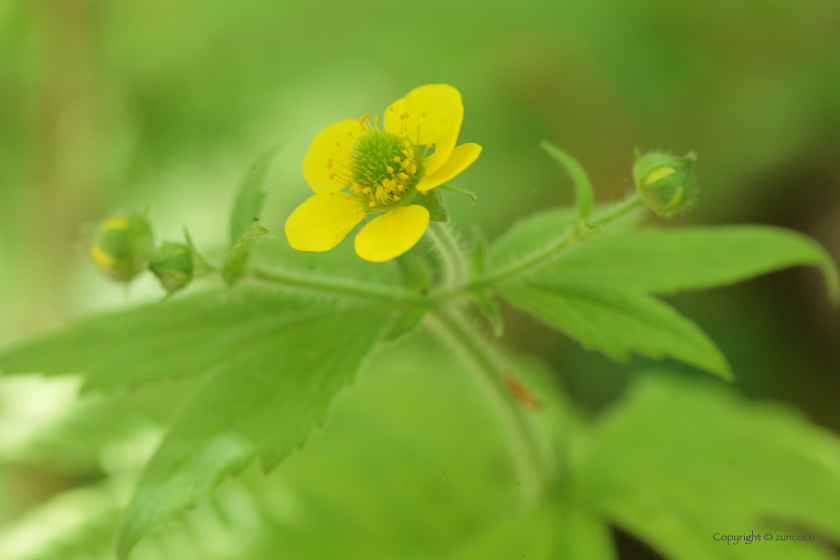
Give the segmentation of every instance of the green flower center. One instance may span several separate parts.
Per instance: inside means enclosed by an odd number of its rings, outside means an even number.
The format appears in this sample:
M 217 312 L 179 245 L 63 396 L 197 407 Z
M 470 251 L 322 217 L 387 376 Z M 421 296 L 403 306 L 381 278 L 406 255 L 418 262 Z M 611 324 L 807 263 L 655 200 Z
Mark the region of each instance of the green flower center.
M 369 130 L 356 139 L 350 155 L 350 168 L 352 183 L 349 190 L 352 194 L 360 198 L 370 208 L 394 205 L 417 184 L 423 171 L 422 158 L 415 147 L 406 137 L 379 130 Z

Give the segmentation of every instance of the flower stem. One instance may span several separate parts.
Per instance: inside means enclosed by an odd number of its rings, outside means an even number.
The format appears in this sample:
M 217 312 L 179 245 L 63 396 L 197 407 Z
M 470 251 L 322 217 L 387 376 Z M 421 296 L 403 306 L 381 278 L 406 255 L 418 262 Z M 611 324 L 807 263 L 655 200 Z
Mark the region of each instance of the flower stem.
M 431 222 L 427 231 L 440 259 L 442 271 L 441 288 L 448 290 L 458 290 L 466 284 L 467 278 L 467 268 L 463 252 L 455 234 L 449 225 L 441 222 Z
M 598 216 L 594 220 L 588 222 L 588 226 L 594 228 L 607 224 L 637 209 L 644 207 L 645 204 L 639 193 L 636 192 L 604 213 Z
M 540 266 L 569 246 L 575 243 L 595 230 L 644 206 L 644 202 L 638 194 L 635 193 L 611 209 L 584 224 L 577 222 L 573 224 L 556 240 L 542 249 L 535 252 L 526 259 L 518 261 L 510 265 L 479 276 L 469 283 L 467 290 L 484 288 L 504 280 L 523 274 Z
M 428 315 L 427 322 L 439 336 L 467 365 L 485 394 L 507 437 L 521 492 L 521 501 L 523 506 L 533 505 L 541 496 L 548 482 L 548 478 L 536 436 L 523 408 L 514 398 L 503 379 L 504 363 L 497 351 L 485 338 L 454 305 L 450 304 Z

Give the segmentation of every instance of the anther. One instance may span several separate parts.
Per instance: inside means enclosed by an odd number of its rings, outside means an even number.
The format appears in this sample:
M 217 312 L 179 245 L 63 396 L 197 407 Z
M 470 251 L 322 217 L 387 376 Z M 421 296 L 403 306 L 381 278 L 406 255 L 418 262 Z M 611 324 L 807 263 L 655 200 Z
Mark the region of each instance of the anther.
M 387 167 L 387 171 L 388 173 L 392 173 L 394 172 L 394 168 L 390 166 Z

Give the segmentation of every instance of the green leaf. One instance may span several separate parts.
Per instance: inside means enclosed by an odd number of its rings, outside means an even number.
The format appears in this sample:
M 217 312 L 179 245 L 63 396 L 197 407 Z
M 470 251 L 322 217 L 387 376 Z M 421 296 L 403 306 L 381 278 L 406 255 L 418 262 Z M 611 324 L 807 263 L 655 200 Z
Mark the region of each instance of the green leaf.
M 836 266 L 824 249 L 811 239 L 794 231 L 764 226 L 728 226 L 709 228 L 688 228 L 665 230 L 650 228 L 631 235 L 598 237 L 584 242 L 564 252 L 560 258 L 539 273 L 539 278 L 563 277 L 583 282 L 620 278 L 622 285 L 656 293 L 673 293 L 681 290 L 698 289 L 733 283 L 755 276 L 791 266 L 810 265 L 819 267 L 823 272 L 831 298 L 836 301 L 840 295 L 840 287 Z
M 584 169 L 576 159 L 566 152 L 546 141 L 543 141 L 540 146 L 556 161 L 567 170 L 571 177 L 575 186 L 576 192 L 576 197 L 577 217 L 585 220 L 590 216 L 593 204 L 593 191 L 588 177 Z
M 400 313 L 388 328 L 383 336 L 383 341 L 394 341 L 414 331 L 420 324 L 426 313 L 426 310 L 417 310 L 411 309 Z
M 492 408 L 456 359 L 443 352 L 433 338 L 411 336 L 377 354 L 360 375 L 352 391 L 339 400 L 324 432 L 311 440 L 304 453 L 294 454 L 276 472 L 296 494 L 304 512 L 302 523 L 278 528 L 277 549 L 252 558 L 288 558 L 292 560 L 363 558 L 367 560 L 406 558 L 447 558 L 445 553 L 499 519 L 516 506 L 519 494 L 510 455 Z
M 237 242 L 233 245 L 222 267 L 221 272 L 222 277 L 230 286 L 239 279 L 245 276 L 249 260 L 251 246 L 255 239 L 264 236 L 271 236 L 270 231 L 260 224 L 258 221 L 254 220 Z
M 387 314 L 375 309 L 323 304 L 308 311 L 275 308 L 272 317 L 263 320 L 262 331 L 238 342 L 207 382 L 185 406 L 145 470 L 134 498 L 129 506 L 118 539 L 118 553 L 121 559 L 147 534 L 173 515 L 194 505 L 208 494 L 227 476 L 238 473 L 259 453 L 264 470 L 270 471 L 295 448 L 303 445 L 313 428 L 322 423 L 334 398 L 343 387 L 353 380 L 362 361 L 367 357 L 387 322 Z
M 487 268 L 490 249 L 488 241 L 483 231 L 479 227 L 475 226 L 472 232 L 473 247 L 469 265 L 469 272 L 471 277 L 477 276 L 483 273 Z
M 489 269 L 503 269 L 515 267 L 548 250 L 562 240 L 565 233 L 576 221 L 574 208 L 555 208 L 535 214 L 527 218 L 518 221 L 501 237 L 492 244 L 489 262 Z
M 556 277 L 550 285 L 533 282 L 512 283 L 501 287 L 501 293 L 515 305 L 533 314 L 547 324 L 564 332 L 588 348 L 597 349 L 614 359 L 622 361 L 627 359 L 631 350 L 656 359 L 669 356 L 729 379 L 731 375 L 728 363 L 718 348 L 695 324 L 662 302 L 641 292 L 613 284 L 584 282 Z
M 441 185 L 432 190 L 441 190 L 461 195 L 470 198 L 474 204 L 477 200 L 477 196 L 469 190 L 465 189 L 446 183 Z
M 252 165 L 241 182 L 235 198 L 230 217 L 229 233 L 230 247 L 235 246 L 246 233 L 253 221 L 259 219 L 267 192 L 263 189 L 272 162 L 279 149 L 278 145 L 259 157 Z
M 231 290 L 217 290 L 139 307 L 131 310 L 83 319 L 64 328 L 23 342 L 0 353 L 0 369 L 5 373 L 42 373 L 48 375 L 84 373 L 86 389 L 107 389 L 136 386 L 208 373 L 225 364 L 233 364 L 242 357 L 240 351 L 247 342 L 286 326 L 335 308 L 333 303 L 286 294 L 272 287 L 243 284 Z
M 807 422 L 800 414 L 780 405 L 749 403 L 724 387 L 670 376 L 643 380 L 616 409 L 605 416 L 580 448 L 581 454 L 575 469 L 582 493 L 608 520 L 653 546 L 662 556 L 679 560 L 737 559 L 742 560 L 825 560 L 838 558 L 827 550 L 832 546 L 826 539 L 840 540 L 840 442 L 837 436 Z M 715 533 L 737 535 L 754 533 L 816 535 L 813 542 L 757 542 L 736 544 L 714 540 Z
M 577 509 L 564 510 L 559 504 L 545 504 L 540 507 L 515 514 L 485 529 L 457 548 L 455 552 L 446 556 L 446 560 L 507 560 L 525 558 L 533 560 L 613 560 L 617 558 L 609 528 L 595 517 Z
M 449 222 L 449 217 L 443 203 L 443 198 L 438 187 L 429 191 L 424 195 L 421 194 L 414 199 L 413 203 L 424 207 L 430 212 L 430 222 Z

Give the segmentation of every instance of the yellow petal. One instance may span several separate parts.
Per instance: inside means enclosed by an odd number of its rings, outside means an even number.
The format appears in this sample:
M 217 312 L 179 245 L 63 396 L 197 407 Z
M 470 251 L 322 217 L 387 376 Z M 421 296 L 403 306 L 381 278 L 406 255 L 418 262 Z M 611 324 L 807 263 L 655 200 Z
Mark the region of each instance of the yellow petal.
M 404 98 L 391 105 L 386 111 L 384 118 L 384 129 L 395 134 L 406 132 L 413 143 L 421 145 L 431 143 L 435 145 L 435 152 L 423 162 L 427 173 L 433 174 L 448 160 L 455 146 L 463 118 L 463 107 L 460 94 L 457 89 L 444 84 L 422 86 L 413 90 Z M 401 117 L 407 113 L 406 119 Z
M 441 167 L 437 171 L 433 176 L 424 175 L 420 180 L 416 188 L 421 191 L 427 191 L 447 182 L 454 177 L 463 171 L 477 159 L 482 149 L 478 144 L 468 143 L 457 147 L 453 151 L 448 161 Z
M 357 254 L 364 259 L 373 262 L 383 262 L 394 258 L 404 253 L 416 244 L 426 231 L 430 218 L 428 210 L 420 205 L 413 205 L 406 207 L 395 207 L 383 215 L 376 218 L 364 226 L 355 239 L 355 246 Z
M 297 208 L 288 218 L 285 225 L 285 231 L 288 241 L 293 248 L 303 251 L 326 251 L 336 246 L 364 217 L 361 203 L 348 197 L 342 193 L 336 194 L 315 194 Z
M 313 140 L 308 151 L 303 160 L 303 175 L 312 190 L 317 193 L 326 193 L 339 191 L 345 186 L 338 177 L 331 179 L 330 175 L 334 172 L 345 176 L 349 175 L 350 155 L 351 149 L 357 137 L 365 131 L 359 121 L 354 119 L 345 119 L 331 125 L 319 132 Z

